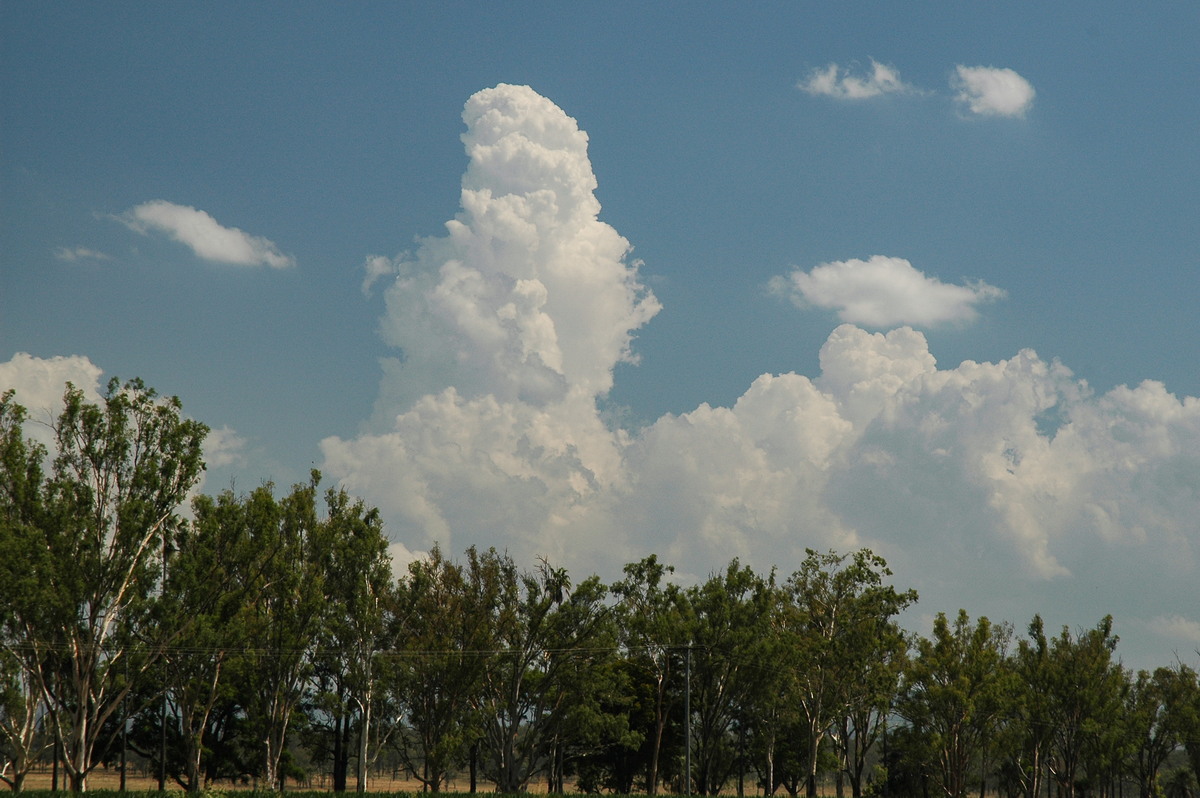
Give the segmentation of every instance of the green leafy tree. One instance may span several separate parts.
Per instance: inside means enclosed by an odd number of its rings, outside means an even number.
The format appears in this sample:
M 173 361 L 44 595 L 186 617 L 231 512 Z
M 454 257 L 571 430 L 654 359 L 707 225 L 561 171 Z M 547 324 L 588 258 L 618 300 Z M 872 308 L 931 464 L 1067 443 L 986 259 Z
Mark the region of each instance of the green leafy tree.
M 866 768 L 870 753 L 877 745 L 886 729 L 887 718 L 897 698 L 901 676 L 907 664 L 908 640 L 896 623 L 885 619 L 877 619 L 878 623 L 869 621 L 858 630 L 864 634 L 857 646 L 856 660 L 862 667 L 861 678 L 851 692 L 849 702 L 838 724 L 839 728 L 836 744 L 840 751 L 840 760 L 849 780 L 853 797 L 861 798 L 865 791 Z
M 806 750 L 803 719 L 795 701 L 800 674 L 795 665 L 796 646 L 792 638 L 793 630 L 784 628 L 787 603 L 782 591 L 777 590 L 768 633 L 758 646 L 758 671 L 753 698 L 740 714 L 739 723 L 749 735 L 751 759 L 756 763 L 765 793 L 771 796 L 782 785 L 793 795 L 806 780 Z
M 1013 792 L 1018 791 L 1027 798 L 1035 798 L 1042 794 L 1050 751 L 1052 732 L 1050 689 L 1049 644 L 1041 617 L 1036 615 L 1029 625 L 1027 637 L 1019 641 L 1016 653 L 1009 663 L 1013 676 L 1010 686 L 1009 710 L 997 735 L 995 748 L 1002 782 Z
M 787 581 L 784 623 L 795 650 L 796 679 L 793 694 L 805 723 L 808 768 L 806 792 L 812 798 L 817 795 L 818 754 L 827 735 L 837 730 L 836 746 L 844 767 L 849 774 L 855 798 L 860 797 L 866 750 L 872 742 L 894 693 L 904 641 L 892 618 L 917 599 L 915 591 L 899 592 L 883 581 L 891 574 L 882 558 L 865 549 L 849 555 L 808 551 L 804 565 Z
M 691 634 L 691 717 L 687 719 L 693 730 L 693 771 L 695 788 L 701 794 L 716 794 L 728 780 L 738 761 L 734 736 L 735 724 L 748 710 L 756 688 L 761 682 L 761 671 L 758 667 L 760 649 L 768 644 L 772 609 L 776 600 L 774 576 L 763 578 L 734 559 L 725 570 L 687 591 Z
M 564 787 L 563 776 L 575 775 L 575 790 L 582 792 L 609 792 L 626 795 L 635 792 L 648 770 L 647 733 L 653 722 L 644 699 L 651 692 L 649 684 L 643 681 L 645 674 L 634 670 L 630 661 L 612 649 L 599 648 L 578 658 L 575 668 L 580 677 L 588 679 L 581 692 L 590 699 L 574 705 L 567 717 L 564 729 L 560 763 L 548 783 L 561 793 Z
M 631 668 L 651 690 L 652 724 L 645 734 L 650 750 L 645 779 L 645 789 L 649 795 L 657 795 L 660 776 L 660 764 L 664 737 L 674 705 L 678 703 L 682 652 L 687 643 L 686 614 L 686 594 L 676 585 L 666 581 L 674 568 L 659 562 L 656 555 L 651 555 L 638 562 L 624 566 L 625 578 L 610 587 L 617 603 L 622 648 Z
M 493 622 L 499 651 L 488 658 L 480 709 L 491 759 L 492 776 L 500 792 L 522 792 L 536 774 L 549 771 L 551 783 L 561 783 L 561 761 L 558 752 L 567 720 L 580 704 L 596 701 L 588 673 L 594 661 L 588 654 L 613 645 L 607 634 L 606 588 L 593 576 L 573 586 L 566 571 L 541 561 L 534 572 L 518 574 L 510 560 L 502 567 L 499 600 Z
M 549 792 L 564 793 L 566 777 L 576 772 L 580 763 L 619 758 L 638 748 L 641 736 L 630 727 L 629 681 L 617 655 L 617 626 L 607 602 L 608 590 L 593 576 L 576 585 L 572 592 L 572 600 L 564 603 L 561 611 L 554 614 L 554 635 L 560 642 L 561 650 L 550 655 L 561 659 L 558 676 L 560 695 L 565 702 L 562 720 L 550 737 L 546 784 Z
M 236 691 L 229 678 L 230 663 L 254 643 L 250 636 L 249 621 L 265 569 L 277 554 L 269 545 L 256 522 L 261 519 L 263 496 L 241 498 L 228 490 L 215 497 L 200 495 L 193 500 L 193 522 L 180 528 L 176 536 L 158 621 L 165 628 L 176 628 L 175 643 L 165 653 L 158 670 L 163 673 L 173 717 L 168 735 L 178 739 L 180 751 L 171 774 L 188 792 L 200 792 L 212 770 L 203 760 L 209 748 L 208 737 L 216 708 L 235 699 Z
M 1135 727 L 1134 719 L 1123 711 L 1132 704 L 1130 695 L 1133 690 L 1133 674 L 1117 661 L 1108 678 L 1113 700 L 1108 704 L 1107 718 L 1092 725 L 1092 732 L 1085 742 L 1083 758 L 1086 790 L 1097 792 L 1103 795 L 1130 773 L 1139 748 L 1139 735 Z
M 23 625 L 29 622 L 36 608 L 26 605 L 23 612 L 17 612 L 18 604 L 38 592 L 37 575 L 26 557 L 37 550 L 38 524 L 42 514 L 42 463 L 46 456 L 44 448 L 25 439 L 23 427 L 26 421 L 26 410 L 13 401 L 13 391 L 0 395 L 0 778 L 16 792 L 21 791 L 26 776 L 48 743 L 42 722 L 45 706 L 37 675 L 41 669 L 38 649 L 26 645 L 26 630 Z
M 258 774 L 268 788 L 277 788 L 283 783 L 290 730 L 304 695 L 319 644 L 319 634 L 326 610 L 323 562 L 325 555 L 316 508 L 316 490 L 321 476 L 314 470 L 309 483 L 296 485 L 282 500 L 276 500 L 269 484 L 255 490 L 246 499 L 246 520 L 259 546 L 271 553 L 247 589 L 254 595 L 245 617 L 245 631 L 251 643 L 231 666 L 244 694 L 241 699 L 251 733 L 255 735 L 259 757 Z
M 176 511 L 202 472 L 201 446 L 208 428 L 182 417 L 178 398 L 162 398 L 137 379 L 122 385 L 114 378 L 97 404 L 88 403 L 80 390 L 68 384 L 63 411 L 54 425 L 55 452 L 50 477 L 39 481 L 39 471 L 27 462 L 4 461 L 5 477 L 35 512 L 15 530 L 6 525 L 2 547 L 27 569 L 30 588 L 10 609 L 27 655 L 24 662 L 47 702 L 48 718 L 63 747 L 64 761 L 73 792 L 86 790 L 88 775 L 98 763 L 96 756 L 116 729 L 113 721 L 132 685 L 153 667 L 170 640 L 149 624 L 169 533 L 180 524 Z
M 1099 763 L 1095 756 L 1101 734 L 1113 727 L 1121 716 L 1123 670 L 1113 656 L 1118 639 L 1112 632 L 1112 617 L 1107 615 L 1099 624 L 1076 637 L 1064 626 L 1060 635 L 1051 639 L 1048 646 L 1046 683 L 1051 734 L 1049 768 L 1063 798 L 1074 798 L 1088 756 L 1092 754 L 1093 772 Z
M 1179 726 L 1178 717 L 1172 710 L 1187 689 L 1178 670 L 1159 666 L 1154 672 L 1139 671 L 1127 695 L 1123 716 L 1133 748 L 1132 764 L 1133 775 L 1138 779 L 1140 798 L 1159 798 L 1158 776 L 1163 764 L 1178 744 L 1182 730 Z
M 1181 662 L 1174 668 L 1175 674 L 1172 691 L 1168 694 L 1168 711 L 1179 736 L 1179 742 L 1183 747 L 1193 775 L 1193 781 L 1200 782 L 1200 678 L 1196 670 Z
M 949 798 L 962 798 L 967 794 L 972 765 L 978 761 L 984 771 L 985 746 L 997 733 L 1000 719 L 1008 709 L 1006 697 L 1011 694 L 1009 670 L 1005 667 L 1006 649 L 1009 633 L 1005 626 L 994 626 L 986 617 L 980 617 L 973 626 L 965 610 L 961 610 L 952 626 L 942 612 L 935 619 L 932 639 L 919 639 L 904 676 L 904 690 L 896 709 L 927 742 L 943 793 Z
M 7 648 L 0 652 L 0 779 L 9 785 L 14 792 L 22 791 L 26 776 L 34 766 L 38 758 L 48 747 L 48 740 L 41 722 L 43 713 L 44 703 L 30 672 L 18 658 L 10 656 Z
M 491 549 L 480 555 L 473 547 L 467 551 L 465 564 L 447 560 L 436 545 L 427 557 L 414 561 L 396 587 L 390 634 L 395 655 L 389 662 L 389 687 L 408 726 L 393 738 L 407 770 L 430 792 L 441 791 L 452 769 L 463 762 L 480 732 L 475 710 L 480 702 L 487 655 L 497 644 L 493 626 L 502 586 L 512 562 Z
M 333 788 L 335 792 L 346 791 L 351 753 L 351 731 L 358 730 L 357 792 L 366 791 L 371 715 L 375 701 L 377 676 L 377 650 L 383 631 L 384 611 L 391 580 L 391 566 L 379 511 L 351 498 L 344 490 L 329 489 L 325 496 L 327 517 L 315 527 L 312 549 L 324 588 L 324 613 L 318 628 L 317 654 L 312 664 L 316 680 L 325 687 L 318 697 L 332 742 Z

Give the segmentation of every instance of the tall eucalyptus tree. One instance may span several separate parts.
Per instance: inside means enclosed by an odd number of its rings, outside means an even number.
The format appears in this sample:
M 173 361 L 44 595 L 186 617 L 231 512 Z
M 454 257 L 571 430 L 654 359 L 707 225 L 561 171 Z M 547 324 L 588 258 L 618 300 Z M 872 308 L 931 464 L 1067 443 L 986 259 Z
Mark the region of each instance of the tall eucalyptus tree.
M 406 769 L 430 792 L 441 792 L 452 769 L 467 760 L 468 752 L 482 734 L 479 710 L 488 657 L 498 644 L 494 625 L 503 580 L 512 562 L 491 549 L 481 554 L 472 548 L 467 551 L 465 563 L 450 561 L 436 545 L 427 557 L 414 561 L 396 585 L 388 634 L 391 650 L 387 661 L 388 689 L 396 699 L 397 712 L 405 726 L 392 736 Z
M 500 593 L 494 620 L 497 649 L 487 660 L 480 708 L 484 719 L 485 739 L 490 750 L 492 775 L 500 792 L 522 792 L 536 774 L 548 773 L 553 784 L 561 784 L 561 749 L 563 732 L 573 714 L 596 700 L 589 674 L 601 655 L 612 650 L 615 643 L 612 636 L 606 589 L 594 575 L 574 585 L 565 570 L 541 561 L 533 572 L 519 573 L 510 560 L 501 569 Z
M 994 737 L 1007 707 L 1006 698 L 1011 692 L 1009 671 L 1005 666 L 1009 631 L 1007 627 L 994 625 L 985 617 L 980 617 L 973 626 L 965 610 L 961 610 L 952 625 L 942 612 L 935 617 L 932 639 L 918 639 L 915 655 L 910 661 L 904 677 L 904 691 L 896 709 L 924 739 L 934 759 L 933 765 L 946 798 L 963 798 L 968 791 L 972 764 L 984 757 L 989 740 Z
M 818 753 L 827 734 L 840 730 L 837 743 L 856 798 L 860 795 L 866 750 L 888 710 L 898 677 L 898 664 L 902 661 L 904 642 L 893 618 L 917 599 L 915 591 L 899 592 L 884 581 L 891 573 L 883 559 L 865 548 L 849 555 L 808 551 L 805 561 L 784 586 L 788 598 L 782 623 L 795 649 L 794 666 L 797 676 L 793 686 L 795 699 L 805 723 L 808 773 L 806 791 L 810 798 L 817 796 Z
M 622 649 L 631 666 L 644 676 L 652 687 L 653 725 L 647 736 L 650 743 L 650 757 L 645 778 L 645 789 L 649 795 L 657 795 L 664 734 L 674 705 L 679 703 L 684 649 L 688 642 L 686 621 L 686 593 L 668 580 L 674 567 L 660 563 L 654 554 L 624 567 L 625 578 L 610 587 L 617 602 Z
M 5 525 L 3 548 L 12 548 L 15 561 L 26 569 L 31 589 L 10 607 L 13 627 L 19 631 L 29 673 L 46 699 L 48 719 L 64 750 L 64 762 L 73 792 L 85 791 L 102 739 L 116 731 L 112 723 L 132 685 L 158 661 L 169 641 L 150 621 L 161 580 L 170 532 L 179 525 L 178 508 L 203 472 L 201 447 L 208 428 L 182 416 L 179 399 L 161 397 L 137 379 L 122 385 L 113 378 L 96 405 L 87 401 L 82 391 L 69 383 L 63 397 L 64 409 L 53 426 L 55 448 L 50 474 L 44 478 L 28 459 L 40 455 L 35 446 L 26 448 L 26 462 L 3 461 L 3 482 L 13 481 L 27 505 L 37 505 L 31 517 L 18 526 Z M 10 424 L 6 437 L 20 434 Z

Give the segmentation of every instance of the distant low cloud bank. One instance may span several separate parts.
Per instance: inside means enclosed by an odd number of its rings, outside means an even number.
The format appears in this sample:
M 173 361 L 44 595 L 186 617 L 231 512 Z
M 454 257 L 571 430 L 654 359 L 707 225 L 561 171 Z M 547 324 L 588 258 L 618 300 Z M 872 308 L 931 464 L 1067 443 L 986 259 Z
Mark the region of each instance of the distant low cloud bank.
M 241 266 L 266 266 L 274 268 L 287 268 L 295 265 L 294 259 L 282 253 L 273 242 L 265 238 L 249 234 L 240 229 L 222 226 L 210 215 L 202 210 L 161 200 L 155 200 L 138 205 L 115 217 L 119 221 L 139 234 L 161 233 L 191 249 L 196 256 L 205 260 Z

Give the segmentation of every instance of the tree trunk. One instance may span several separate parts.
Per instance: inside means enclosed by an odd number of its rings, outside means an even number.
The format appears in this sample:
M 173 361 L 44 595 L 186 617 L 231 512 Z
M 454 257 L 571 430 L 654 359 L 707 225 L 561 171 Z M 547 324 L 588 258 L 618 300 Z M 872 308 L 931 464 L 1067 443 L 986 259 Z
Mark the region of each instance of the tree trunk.
M 764 789 L 764 794 L 769 798 L 774 795 L 776 789 L 774 769 L 775 749 L 775 739 L 773 733 L 767 745 L 766 754 L 766 775 Z
M 817 798 L 817 786 L 816 779 L 818 767 L 818 760 L 821 737 L 816 728 L 810 723 L 809 731 L 808 772 L 806 783 L 806 794 L 807 798 Z
M 340 709 L 333 720 L 332 783 L 332 789 L 334 793 L 341 793 L 346 791 L 346 761 L 343 730 L 345 723 L 344 713 Z
M 357 781 L 357 790 L 358 794 L 365 794 L 367 787 L 368 763 L 368 750 L 370 719 L 370 694 L 361 705 L 360 712 L 362 719 L 359 734 L 359 751 Z
M 477 775 L 478 753 L 479 745 L 476 739 L 472 744 L 470 751 L 469 776 L 469 790 L 470 794 L 475 794 L 477 790 Z
M 202 751 L 202 743 L 199 734 L 191 734 L 186 736 L 187 748 L 186 754 L 187 758 L 186 768 L 188 783 L 188 792 L 194 794 L 200 793 L 202 789 L 201 763 Z
M 656 698 L 656 721 L 654 741 L 652 747 L 651 758 L 647 782 L 647 792 L 649 796 L 657 795 L 659 765 L 659 760 L 663 735 L 666 723 L 666 718 L 664 692 L 665 679 L 660 678 Z
M 87 791 L 87 766 L 90 758 L 88 749 L 89 743 L 87 731 L 88 727 L 88 718 L 81 710 L 76 716 L 76 725 L 72 732 L 70 743 L 67 752 L 67 766 L 70 788 L 73 793 L 82 793 Z
M 263 778 L 269 789 L 277 789 L 278 779 L 278 760 L 274 755 L 274 748 L 270 734 L 267 738 L 264 742 Z

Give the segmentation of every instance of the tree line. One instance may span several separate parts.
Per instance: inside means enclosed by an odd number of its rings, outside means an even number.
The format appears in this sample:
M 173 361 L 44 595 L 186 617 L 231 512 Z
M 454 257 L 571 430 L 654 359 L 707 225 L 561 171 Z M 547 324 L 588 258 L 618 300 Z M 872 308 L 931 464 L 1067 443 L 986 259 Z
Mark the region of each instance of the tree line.
M 195 792 L 221 779 L 275 789 L 318 772 L 329 774 L 334 791 L 366 790 L 369 775 L 388 765 L 437 793 L 464 776 L 512 794 L 542 783 L 551 792 L 816 794 L 827 784 L 841 795 L 960 798 L 989 789 L 1012 798 L 1119 798 L 1127 787 L 1143 798 L 1191 798 L 1200 768 L 1200 681 L 1184 662 L 1134 674 L 1120 664 L 1110 617 L 1088 629 L 1048 636 L 1039 616 L 1018 639 L 1010 625 L 939 614 L 928 639 L 905 633 L 896 619 L 918 596 L 893 587 L 885 560 L 869 551 L 809 553 L 793 574 L 759 573 L 735 560 L 700 583 L 683 586 L 654 554 L 625 567 L 619 581 L 578 580 L 546 560 L 523 567 L 502 551 L 468 549 L 458 560 L 435 548 L 395 579 L 379 512 L 337 488 L 321 491 L 319 474 L 281 494 L 269 483 L 246 493 L 191 496 L 190 513 L 180 512 L 202 474 L 205 426 L 182 416 L 181 404 L 136 381 L 112 382 L 95 405 L 68 384 L 50 452 L 25 435 L 27 414 L 8 391 L 0 400 L 0 777 L 17 792 L 32 769 L 50 757 L 76 792 L 86 791 L 90 772 L 136 755 L 161 776 Z

